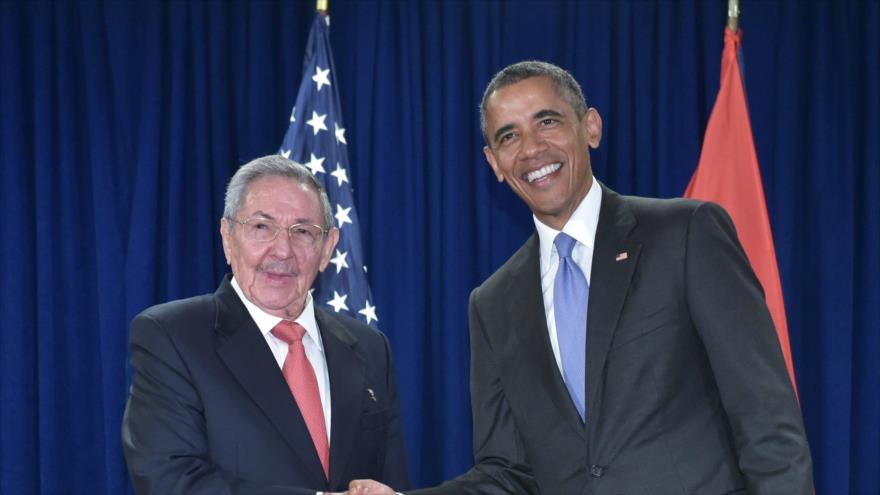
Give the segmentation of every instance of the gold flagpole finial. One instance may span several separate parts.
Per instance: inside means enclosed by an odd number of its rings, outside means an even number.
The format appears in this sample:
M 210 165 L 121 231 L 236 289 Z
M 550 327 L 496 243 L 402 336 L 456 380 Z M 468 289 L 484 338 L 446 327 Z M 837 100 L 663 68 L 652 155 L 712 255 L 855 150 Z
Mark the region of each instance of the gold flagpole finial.
M 329 7 L 329 0 L 316 0 L 316 10 L 321 13 L 326 14 L 328 13 Z
M 727 25 L 735 34 L 738 29 L 738 18 L 740 13 L 739 6 L 739 0 L 728 0 L 728 21 Z

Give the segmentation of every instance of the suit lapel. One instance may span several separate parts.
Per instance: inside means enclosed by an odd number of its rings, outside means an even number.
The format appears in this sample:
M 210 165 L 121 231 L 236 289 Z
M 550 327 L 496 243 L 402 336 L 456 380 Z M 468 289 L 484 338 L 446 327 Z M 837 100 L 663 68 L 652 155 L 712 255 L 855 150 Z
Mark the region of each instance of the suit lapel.
M 352 441 L 357 437 L 358 420 L 362 409 L 361 402 L 364 398 L 364 381 L 366 364 L 360 353 L 356 352 L 357 340 L 341 324 L 320 308 L 316 308 L 316 316 L 321 333 L 329 372 L 332 408 L 330 454 L 330 487 L 340 486 L 348 458 L 354 445 Z
M 514 334 L 518 340 L 517 347 L 523 354 L 519 364 L 522 377 L 527 380 L 536 380 L 539 387 L 547 392 L 560 414 L 579 436 L 586 440 L 586 433 L 579 415 L 572 401 L 556 362 L 549 339 L 540 280 L 539 241 L 536 232 L 527 242 L 508 272 L 511 276 L 506 289 L 506 309 L 509 319 L 508 327 L 516 330 Z
M 636 220 L 621 196 L 602 186 L 603 196 L 596 236 L 592 264 L 591 284 L 588 309 L 587 381 L 588 403 L 588 421 L 597 414 L 604 367 L 624 301 L 639 257 L 641 245 L 628 239 L 628 235 L 636 224 Z
M 326 486 L 322 466 L 314 448 L 303 448 L 314 446 L 304 421 L 279 367 L 263 336 L 230 284 L 231 277 L 227 275 L 214 295 L 217 301 L 217 316 L 215 327 L 218 334 L 217 353 L 234 377 L 266 416 L 302 463 L 314 486 Z

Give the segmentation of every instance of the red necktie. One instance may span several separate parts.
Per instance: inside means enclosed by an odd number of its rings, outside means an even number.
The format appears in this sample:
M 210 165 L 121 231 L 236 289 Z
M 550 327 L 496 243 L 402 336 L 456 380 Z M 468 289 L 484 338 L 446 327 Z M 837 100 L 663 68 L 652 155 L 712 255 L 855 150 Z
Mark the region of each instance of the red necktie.
M 321 462 L 325 475 L 329 480 L 329 447 L 324 414 L 315 372 L 306 356 L 302 340 L 305 330 L 302 326 L 294 322 L 283 320 L 271 330 L 273 335 L 288 344 L 288 352 L 283 365 L 283 374 L 293 395 L 303 417 Z

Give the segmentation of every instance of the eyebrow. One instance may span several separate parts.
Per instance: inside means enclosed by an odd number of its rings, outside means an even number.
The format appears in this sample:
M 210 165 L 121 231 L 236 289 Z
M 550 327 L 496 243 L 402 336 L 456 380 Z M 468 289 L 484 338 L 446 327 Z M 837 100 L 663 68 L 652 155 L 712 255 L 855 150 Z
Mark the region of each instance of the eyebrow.
M 260 217 L 264 219 L 279 223 L 279 221 L 271 215 L 262 211 L 263 210 L 259 210 L 252 214 L 249 218 Z M 314 219 L 304 217 L 296 219 L 293 225 L 306 223 L 309 224 L 318 224 Z
M 535 120 L 539 120 L 548 117 L 562 117 L 563 114 L 555 110 L 547 109 L 543 109 L 533 114 L 532 119 Z M 508 124 L 499 128 L 494 135 L 494 142 L 497 142 L 500 137 L 514 128 L 514 124 Z
M 561 117 L 564 115 L 556 110 L 545 109 L 538 112 L 533 115 L 533 120 L 537 120 L 548 117 Z
M 259 210 L 250 215 L 251 218 L 256 217 L 261 217 L 266 219 L 269 220 L 275 221 L 276 219 L 271 215 L 262 211 L 263 210 Z
M 514 128 L 513 124 L 507 124 L 498 129 L 494 135 L 494 137 L 493 142 L 497 142 L 500 138 L 501 136 Z

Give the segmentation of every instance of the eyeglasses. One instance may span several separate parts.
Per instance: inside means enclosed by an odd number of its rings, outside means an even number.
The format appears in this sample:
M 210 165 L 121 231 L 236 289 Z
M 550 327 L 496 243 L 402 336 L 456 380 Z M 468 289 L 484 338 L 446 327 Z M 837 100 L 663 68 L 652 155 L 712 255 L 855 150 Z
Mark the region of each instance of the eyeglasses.
M 226 217 L 226 219 L 242 226 L 243 235 L 246 239 L 257 242 L 271 242 L 275 240 L 280 232 L 283 228 L 273 221 L 260 218 L 252 218 L 242 222 L 232 218 Z M 297 223 L 286 228 L 289 239 L 296 245 L 302 247 L 313 247 L 329 230 L 315 224 L 303 223 Z

